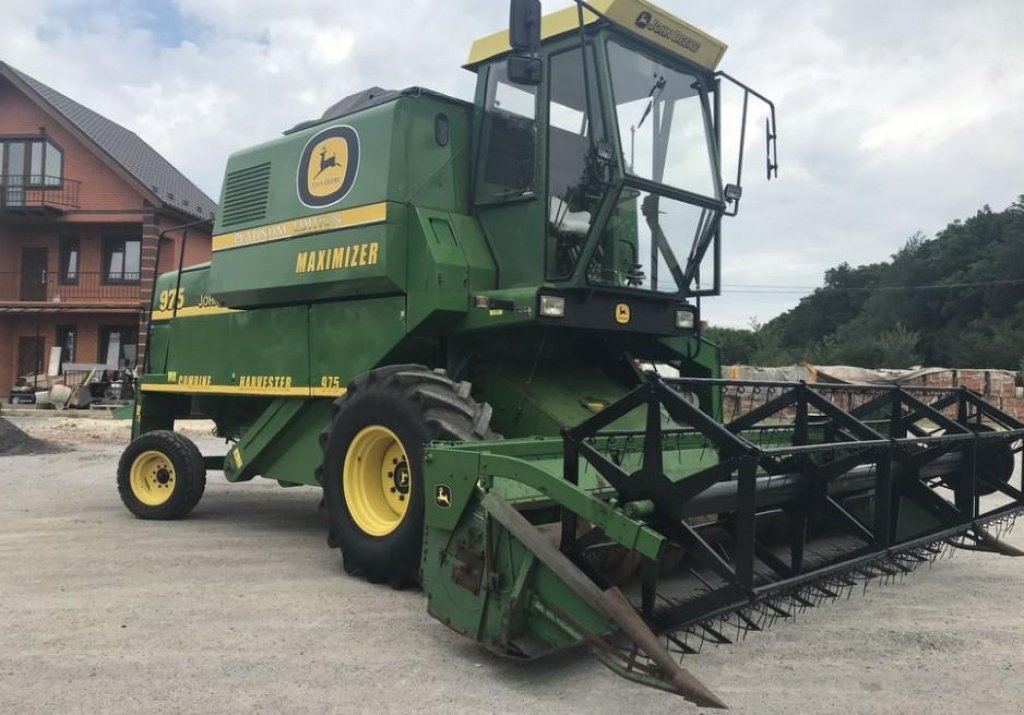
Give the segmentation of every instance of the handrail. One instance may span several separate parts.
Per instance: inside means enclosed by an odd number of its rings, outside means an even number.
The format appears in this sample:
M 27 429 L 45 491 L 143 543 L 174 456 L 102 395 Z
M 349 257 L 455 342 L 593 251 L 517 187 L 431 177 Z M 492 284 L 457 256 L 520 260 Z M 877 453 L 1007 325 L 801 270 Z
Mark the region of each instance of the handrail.
M 6 174 L 0 176 L 0 209 L 14 209 L 50 206 L 54 207 L 79 208 L 78 198 L 81 181 L 58 176 L 42 175 Z
M 0 272 L 0 302 L 31 302 L 64 303 L 107 301 L 127 302 L 140 300 L 140 282 L 141 274 L 137 272 L 113 274 L 106 272 L 84 272 L 78 271 L 58 273 L 46 270 L 37 271 Z

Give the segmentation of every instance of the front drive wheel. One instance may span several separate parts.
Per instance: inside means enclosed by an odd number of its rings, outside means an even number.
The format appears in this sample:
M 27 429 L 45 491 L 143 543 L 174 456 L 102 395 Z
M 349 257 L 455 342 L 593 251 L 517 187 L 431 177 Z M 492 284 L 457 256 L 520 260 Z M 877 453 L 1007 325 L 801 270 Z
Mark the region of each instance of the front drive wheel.
M 118 466 L 117 479 L 118 491 L 125 506 L 138 518 L 153 520 L 171 520 L 183 518 L 197 505 L 205 489 L 206 475 L 203 459 L 198 449 L 190 439 L 171 431 L 161 430 L 143 434 L 131 442 L 122 454 Z
M 321 477 L 330 524 L 330 542 L 341 546 L 345 570 L 375 582 L 386 581 L 397 588 L 417 581 L 422 544 L 424 513 L 422 470 L 425 443 L 435 440 L 472 441 L 499 437 L 489 429 L 491 407 L 476 403 L 470 395 L 470 383 L 455 383 L 441 371 L 432 371 L 418 364 L 379 368 L 355 379 L 335 405 L 335 417 L 321 438 L 324 454 Z

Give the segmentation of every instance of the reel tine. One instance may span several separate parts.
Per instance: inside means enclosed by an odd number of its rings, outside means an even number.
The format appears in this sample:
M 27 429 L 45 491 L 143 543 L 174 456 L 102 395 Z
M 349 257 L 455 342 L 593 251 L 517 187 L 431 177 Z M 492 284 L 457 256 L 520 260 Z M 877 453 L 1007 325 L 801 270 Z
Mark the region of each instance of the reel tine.
M 697 655 L 697 650 L 691 647 L 686 640 L 680 640 L 675 634 L 675 632 L 666 632 L 666 639 L 675 645 L 680 652 L 680 656 L 685 655 Z M 688 629 L 683 632 L 689 634 Z
M 929 560 L 923 553 L 924 549 L 913 549 L 915 550 L 905 552 L 907 558 L 911 559 L 919 564 L 923 564 Z
M 766 607 L 770 609 L 777 617 L 787 618 L 792 617 L 792 614 L 779 606 L 775 602 L 771 601 L 766 601 L 765 603 Z
M 791 603 L 794 605 L 796 613 L 801 614 L 814 605 L 812 602 L 802 597 L 799 590 L 791 591 L 787 596 Z
M 738 611 L 737 614 L 738 619 L 747 625 L 744 629 L 744 638 L 746 633 L 752 630 L 755 631 L 760 631 L 761 629 L 757 623 L 751 618 L 748 611 Z
M 730 644 L 733 642 L 720 631 L 710 626 L 709 621 L 705 621 L 700 624 L 700 626 L 711 638 L 712 642 L 719 644 Z
M 940 559 L 953 556 L 956 550 L 977 544 L 991 533 L 1004 533 L 1015 524 L 1017 513 L 1011 513 L 972 525 L 966 525 L 960 533 L 922 544 L 884 551 L 869 561 L 859 561 L 854 565 L 844 565 L 817 578 L 811 573 L 805 581 L 784 585 L 755 587 L 754 592 L 731 612 L 688 622 L 670 630 L 662 632 L 659 638 L 666 651 L 681 662 L 684 656 L 701 654 L 706 643 L 721 645 L 737 642 L 752 631 L 759 632 L 769 628 L 782 618 L 796 620 L 798 615 L 827 601 L 831 603 L 842 597 L 851 598 L 856 587 L 860 585 L 865 595 L 871 584 L 888 585 L 904 578 L 926 564 L 930 567 Z M 657 673 L 657 667 L 644 652 L 633 646 L 628 656 L 629 668 L 637 672 Z M 693 568 L 686 568 L 704 586 L 695 588 L 697 596 L 717 590 L 703 575 Z M 671 598 L 658 591 L 654 594 L 658 603 L 677 608 L 686 604 L 690 598 Z
M 828 587 L 833 586 L 833 581 L 831 577 L 826 580 L 821 581 L 811 584 L 811 588 L 817 591 L 820 596 L 822 596 L 822 600 L 827 599 L 834 600 L 840 595 Z

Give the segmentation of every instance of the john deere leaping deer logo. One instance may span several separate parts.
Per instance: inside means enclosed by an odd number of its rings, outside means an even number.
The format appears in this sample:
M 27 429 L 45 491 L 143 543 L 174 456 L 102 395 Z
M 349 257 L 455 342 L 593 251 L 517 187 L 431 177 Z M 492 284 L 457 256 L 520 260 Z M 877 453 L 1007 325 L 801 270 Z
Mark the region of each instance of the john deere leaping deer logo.
M 630 306 L 626 303 L 619 303 L 615 306 L 614 315 L 616 323 L 623 325 L 628 324 L 631 319 L 631 311 Z
M 438 507 L 446 509 L 452 507 L 451 492 L 450 487 L 444 484 L 438 484 L 435 489 L 435 502 Z
M 355 129 L 349 126 L 337 126 L 322 130 L 308 140 L 301 155 L 297 175 L 297 193 L 303 204 L 309 207 L 323 207 L 336 203 L 345 197 L 355 182 L 359 158 L 359 139 Z
M 317 173 L 313 178 L 316 179 L 327 169 L 337 167 L 337 153 L 328 155 L 326 147 L 321 147 L 320 152 L 320 167 Z

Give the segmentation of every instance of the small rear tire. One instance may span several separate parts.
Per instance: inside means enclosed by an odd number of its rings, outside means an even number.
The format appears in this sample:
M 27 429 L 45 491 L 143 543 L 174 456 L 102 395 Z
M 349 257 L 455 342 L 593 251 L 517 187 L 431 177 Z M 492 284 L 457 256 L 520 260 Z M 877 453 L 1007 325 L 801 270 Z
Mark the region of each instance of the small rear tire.
M 125 506 L 138 518 L 150 520 L 176 520 L 184 517 L 197 505 L 205 489 L 206 471 L 201 453 L 191 440 L 173 431 L 159 430 L 143 434 L 131 442 L 123 452 L 118 465 L 117 482 L 119 494 Z

